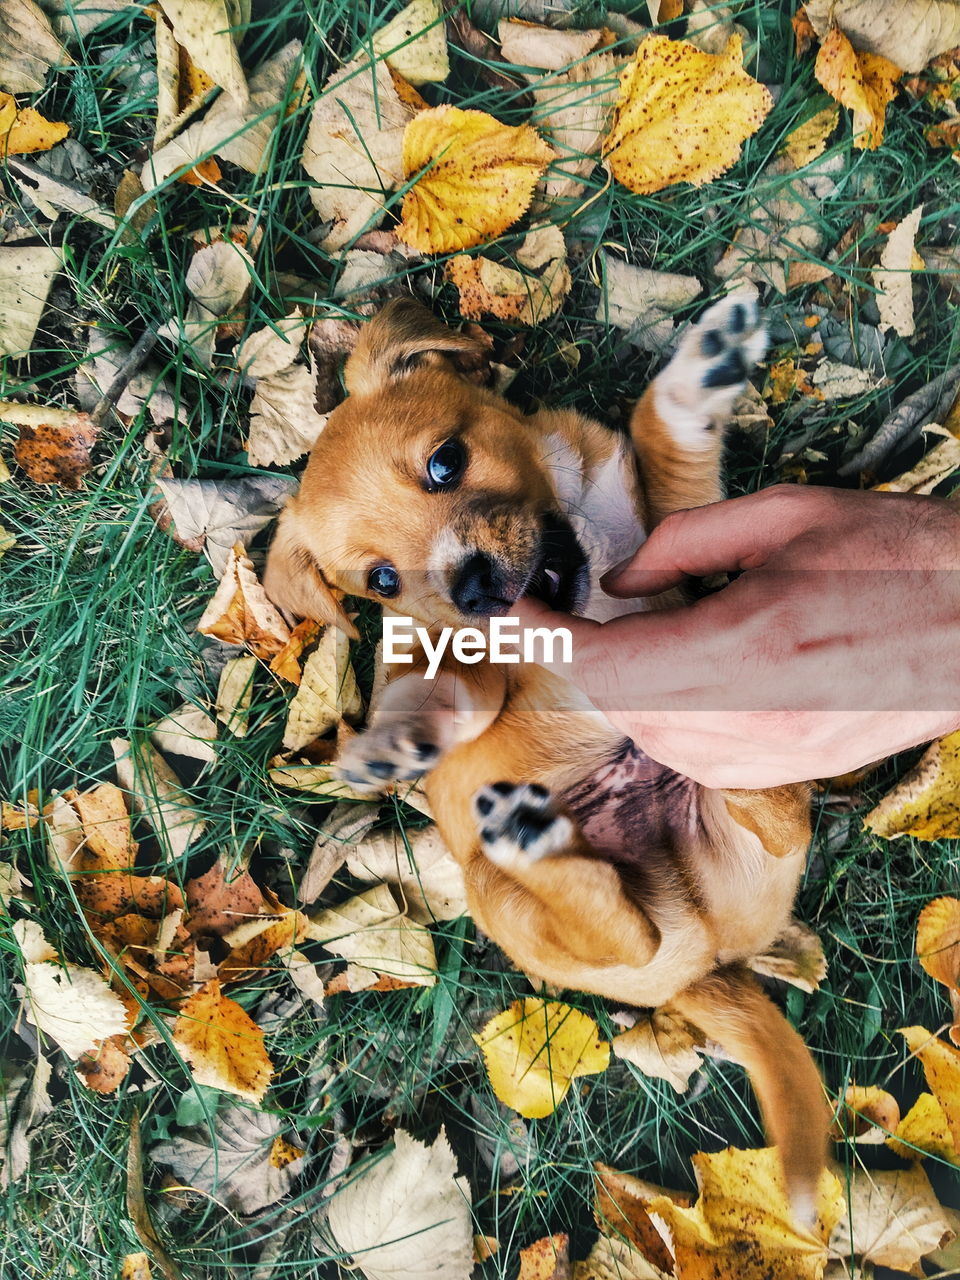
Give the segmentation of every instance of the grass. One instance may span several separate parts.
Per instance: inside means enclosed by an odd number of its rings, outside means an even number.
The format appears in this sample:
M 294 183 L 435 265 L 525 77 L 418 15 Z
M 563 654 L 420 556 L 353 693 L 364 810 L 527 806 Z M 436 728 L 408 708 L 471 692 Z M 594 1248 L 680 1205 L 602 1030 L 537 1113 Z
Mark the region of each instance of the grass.
M 148 1198 L 164 1239 L 188 1277 L 334 1277 L 341 1271 L 318 1216 L 337 1139 L 377 1150 L 397 1125 L 431 1139 L 443 1123 L 473 1189 L 476 1231 L 498 1237 L 501 1250 L 477 1274 L 515 1280 L 518 1248 L 551 1231 L 570 1231 L 573 1256 L 584 1256 L 592 1241 L 591 1163 L 597 1159 L 670 1186 L 691 1187 L 691 1153 L 762 1142 L 755 1102 L 738 1068 L 710 1062 L 686 1096 L 618 1061 L 544 1120 L 522 1123 L 497 1106 L 470 1033 L 530 987 L 464 919 L 434 927 L 440 977 L 435 988 L 332 997 L 322 1017 L 295 1005 L 280 973 L 245 986 L 244 1006 L 279 1008 L 267 1045 L 281 1073 L 266 1102 L 289 1138 L 308 1150 L 307 1172 L 287 1201 L 245 1221 L 210 1196 L 165 1188 L 161 1168 L 145 1161 Z M 182 699 L 203 703 L 212 691 L 195 623 L 215 584 L 208 564 L 155 529 L 144 420 L 126 426 L 106 425 L 86 487 L 76 493 L 34 485 L 20 472 L 2 489 L 3 521 L 19 540 L 0 565 L 0 637 L 5 666 L 0 718 L 0 795 L 12 802 L 111 777 L 110 738 L 135 738 Z M 66 214 L 50 229 L 9 180 L 5 208 L 13 219 L 63 242 L 64 262 L 30 356 L 0 372 L 0 392 L 70 406 L 91 323 L 129 345 L 154 321 L 183 315 L 189 231 L 245 223 L 260 236 L 247 325 L 251 331 L 284 313 L 281 295 L 306 297 L 340 268 L 320 247 L 300 159 L 309 108 L 288 116 L 256 176 L 227 166 L 219 189 L 164 184 L 140 239 L 115 234 Z M 828 102 L 813 78 L 811 56 L 795 57 L 788 7 L 749 1 L 734 6 L 761 53 L 764 79 L 782 85 L 774 111 L 731 172 L 699 190 L 685 185 L 643 198 L 593 176 L 585 208 L 566 225 L 576 283 L 561 315 L 527 333 L 513 398 L 570 405 L 616 422 L 658 364 L 596 318 L 598 254 L 602 247 L 640 265 L 693 275 L 715 292 L 714 260 L 784 180 L 764 174 L 788 132 Z M 797 911 L 824 938 L 831 974 L 816 995 L 785 991 L 786 1008 L 817 1054 L 831 1090 L 880 1081 L 909 1101 L 921 1082 L 895 1028 L 943 1023 L 947 1007 L 912 955 L 916 913 L 929 898 L 957 889 L 959 843 L 880 842 L 861 830 L 860 816 L 908 762 L 894 761 L 863 784 L 855 811 L 825 796 L 816 803 L 816 836 Z M 0 1276 L 113 1278 L 138 1243 L 124 1203 L 130 1114 L 142 1110 L 145 1151 L 189 1122 L 209 1127 L 224 1098 L 193 1086 L 188 1068 L 160 1043 L 114 1097 L 89 1093 L 55 1052 L 54 1110 L 37 1128 L 30 1167 L 1 1200 Z M 861 233 L 836 270 L 846 287 L 837 309 L 855 344 L 870 313 L 870 268 L 884 239 L 880 228 L 924 202 L 923 241 L 948 243 L 960 212 L 960 173 L 948 152 L 929 150 L 922 136 L 927 110 L 900 97 L 888 114 L 887 140 L 878 152 L 854 151 L 847 122 L 827 155 L 838 163 L 835 193 L 807 211 L 823 235 L 822 258 L 858 218 Z M 186 780 L 208 827 L 182 864 L 171 866 L 144 828 L 142 861 L 181 881 L 205 869 L 218 851 L 252 856 L 255 875 L 289 898 L 329 808 L 271 787 L 265 765 L 279 746 L 283 694 L 260 682 L 249 737 L 224 741 L 217 769 Z M 918 338 L 887 343 L 883 360 L 891 383 L 853 401 L 819 405 L 799 396 L 774 409 L 771 431 L 732 439 L 728 462 L 730 492 L 747 492 L 786 477 L 831 483 L 844 456 L 901 398 L 958 359 L 955 310 L 932 278 L 917 284 Z M 137 168 L 149 150 L 155 99 L 149 80 L 151 19 L 132 5 L 74 45 L 74 63 L 52 73 L 36 104 L 51 119 L 64 119 L 94 160 L 94 192 L 109 205 L 123 169 Z M 188 413 L 173 429 L 170 454 L 179 475 L 221 478 L 248 472 L 241 439 L 249 398 L 225 359 L 209 374 L 164 341 L 154 354 Z M 246 68 L 298 37 L 314 92 L 337 63 L 399 7 L 291 0 L 256 8 L 241 52 Z M 66 958 L 94 964 L 99 954 L 34 831 L 5 835 L 4 853 L 33 880 L 37 916 Z M 6 917 L 0 917 L 0 1056 L 5 1076 L 32 1057 L 31 1030 L 18 1021 L 17 958 Z M 486 109 L 515 124 L 527 117 L 519 96 L 486 87 L 476 58 L 456 55 L 448 84 L 424 91 L 431 100 Z M 797 357 L 805 318 L 824 296 L 807 288 L 765 298 L 778 344 L 771 357 Z M 455 320 L 456 298 L 431 259 L 409 272 L 440 313 Z M 950 1169 L 925 1163 L 941 1195 L 958 1203 Z M 605 1003 L 575 994 L 569 998 L 614 1032 Z M 339 901 L 349 889 L 341 875 L 326 896 Z M 3 455 L 10 460 L 13 430 L 1 426 Z M 488 326 L 503 345 L 512 332 Z M 384 822 L 412 820 L 399 810 Z

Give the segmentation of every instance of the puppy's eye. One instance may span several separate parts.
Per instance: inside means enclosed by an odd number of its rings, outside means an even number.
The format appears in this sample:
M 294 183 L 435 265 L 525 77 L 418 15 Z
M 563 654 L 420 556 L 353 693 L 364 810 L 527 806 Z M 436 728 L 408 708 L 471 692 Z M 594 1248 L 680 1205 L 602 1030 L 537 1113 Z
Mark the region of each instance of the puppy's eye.
M 431 491 L 448 490 L 456 486 L 462 477 L 467 463 L 466 450 L 459 440 L 453 439 L 445 442 L 431 455 L 426 464 L 427 487 Z
M 369 588 L 381 596 L 389 598 L 394 596 L 400 591 L 400 578 L 398 573 L 391 565 L 380 565 L 371 571 L 368 576 L 367 583 Z

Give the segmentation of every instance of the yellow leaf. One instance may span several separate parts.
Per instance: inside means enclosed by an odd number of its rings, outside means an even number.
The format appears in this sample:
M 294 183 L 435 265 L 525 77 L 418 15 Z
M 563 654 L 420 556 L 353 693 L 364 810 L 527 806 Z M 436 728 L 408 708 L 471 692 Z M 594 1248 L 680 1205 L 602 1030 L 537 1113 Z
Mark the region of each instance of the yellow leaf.
M 545 1237 L 520 1250 L 520 1267 L 517 1280 L 568 1280 L 570 1274 L 569 1261 L 569 1236 L 564 1233 L 559 1233 Z
M 884 839 L 907 834 L 921 840 L 933 840 L 960 837 L 960 730 L 935 742 L 916 765 L 880 802 L 864 819 L 865 827 Z
M 677 1092 L 684 1093 L 689 1086 L 690 1075 L 700 1067 L 703 1036 L 682 1017 L 666 1007 L 641 1016 L 633 1028 L 613 1039 L 611 1046 L 615 1055 L 631 1062 L 646 1075 L 667 1080 Z
M 112 783 L 104 783 L 90 791 L 75 795 L 72 802 L 83 826 L 86 849 L 84 858 L 76 868 L 83 871 L 128 869 L 134 864 L 138 847 L 132 836 L 129 817 L 122 791 Z
M 781 149 L 782 153 L 790 159 L 798 169 L 818 158 L 825 150 L 830 136 L 838 125 L 839 113 L 837 107 L 828 107 L 818 112 L 788 134 Z
M 498 1098 L 526 1118 L 545 1117 L 557 1109 L 575 1078 L 604 1071 L 609 1063 L 610 1045 L 601 1040 L 596 1023 L 586 1015 L 566 1004 L 535 998 L 527 998 L 513 1003 L 508 1009 L 490 1019 L 475 1039 L 483 1051 L 491 1083 Z
M 690 44 L 655 35 L 643 40 L 631 65 L 621 74 L 621 88 L 611 129 L 602 147 L 613 177 L 638 194 L 652 193 L 684 180 L 698 187 L 727 171 L 738 159 L 743 141 L 757 131 L 774 103 L 768 90 L 743 71 L 741 37 L 732 36 L 723 54 L 703 53 Z
M 336 626 L 328 626 L 304 665 L 300 685 L 290 704 L 282 745 L 289 750 L 299 750 L 330 729 L 342 719 L 355 720 L 361 712 L 362 704 L 350 658 L 349 639 Z
M 662 1235 L 648 1213 L 649 1206 L 658 1196 L 665 1195 L 675 1203 L 688 1207 L 692 1202 L 692 1197 L 672 1192 L 600 1163 L 594 1163 L 595 1197 L 594 1216 L 598 1225 L 606 1235 L 621 1237 L 647 1261 L 666 1273 L 673 1271 L 673 1258 Z
M 460 314 L 469 319 L 479 319 L 486 313 L 507 321 L 532 325 L 553 315 L 561 306 L 572 285 L 572 278 L 566 263 L 566 248 L 561 231 L 556 226 L 542 226 L 529 232 L 515 255 L 516 264 L 521 270 L 485 257 L 456 256 L 447 264 L 445 274 L 458 288 Z
M 0 158 L 14 154 L 24 154 L 48 150 L 70 133 L 67 123 L 47 121 L 39 112 L 31 108 L 18 109 L 12 94 L 0 92 Z
M 841 30 L 835 26 L 823 41 L 815 63 L 815 77 L 833 98 L 853 111 L 854 146 L 860 149 L 875 149 L 882 144 L 886 109 L 897 93 L 896 83 L 903 74 L 901 68 L 882 56 L 871 53 L 858 53 Z
M 922 1063 L 927 1084 L 943 1111 L 950 1135 L 956 1147 L 960 1147 L 960 1051 L 918 1026 L 899 1029 L 911 1051 Z
M 895 1131 L 900 1121 L 900 1110 L 896 1099 L 888 1092 L 876 1086 L 860 1086 L 852 1085 L 845 1090 L 841 1111 L 834 1123 L 831 1135 L 835 1141 L 850 1140 L 856 1143 L 873 1145 L 883 1143 L 891 1132 Z
M 142 1252 L 126 1255 L 123 1260 L 121 1274 L 121 1280 L 151 1280 L 152 1273 L 148 1256 Z
M 300 659 L 305 649 L 309 648 L 316 640 L 322 628 L 321 624 L 311 619 L 305 619 L 294 627 L 287 645 L 271 660 L 270 670 L 293 685 L 300 685 L 302 675 Z
M 892 328 L 902 337 L 913 336 L 915 329 L 913 298 L 912 266 L 915 239 L 919 226 L 923 205 L 918 206 L 890 232 L 880 256 L 880 269 L 873 271 L 873 280 L 877 290 L 876 301 L 880 316 L 881 328 Z
M 826 1169 L 820 1177 L 816 1224 L 809 1230 L 797 1225 L 785 1192 L 779 1155 L 775 1148 L 744 1150 L 730 1149 L 711 1155 L 701 1153 L 692 1157 L 701 1196 L 692 1209 L 682 1208 L 666 1195 L 653 1200 L 649 1208 L 670 1226 L 678 1274 L 685 1280 L 716 1280 L 716 1276 L 741 1280 L 821 1280 L 827 1256 L 826 1241 L 843 1212 L 843 1194 L 838 1179 Z
M 418 86 L 430 82 L 442 82 L 448 76 L 450 69 L 444 23 L 444 11 L 438 0 L 413 0 L 374 36 L 372 43 L 375 52 L 410 85 Z
M 960 979 L 960 899 L 953 897 L 941 897 L 926 904 L 920 914 L 917 927 L 916 948 L 920 964 L 929 975 L 952 990 L 956 988 Z
M 943 1108 L 933 1095 L 925 1092 L 920 1095 L 914 1105 L 897 1126 L 894 1136 L 887 1138 L 885 1143 L 899 1156 L 908 1160 L 916 1160 L 925 1155 L 930 1155 L 960 1167 L 960 1153 L 954 1143 Z
M 960 43 L 960 9 L 954 0 L 810 0 L 805 0 L 805 13 L 815 32 L 822 37 L 833 24 L 839 24 L 857 48 L 893 58 L 906 69 L 913 72 L 921 71 L 933 57 Z
M 917 1267 L 920 1258 L 937 1247 L 951 1229 L 925 1173 L 916 1165 L 906 1170 L 856 1170 L 848 1185 L 848 1209 L 829 1238 L 833 1257 L 848 1258 L 854 1253 L 863 1261 L 904 1271 Z
M 181 857 L 187 848 L 205 829 L 206 822 L 193 807 L 175 772 L 160 755 L 145 743 L 134 746 L 126 739 L 115 739 L 111 741 L 119 786 L 130 796 L 133 807 L 147 817 L 165 851 L 175 859 Z
M 536 183 L 555 154 L 530 125 L 507 126 L 485 112 L 442 106 L 420 112 L 406 127 L 403 142 L 403 176 L 408 179 L 421 175 L 404 197 L 399 239 L 422 252 L 437 253 L 472 247 L 499 235 L 520 218 L 530 204 Z
M 231 31 L 233 24 L 229 15 L 226 0 L 159 0 L 160 5 L 173 30 L 176 41 L 187 50 L 193 63 L 204 71 L 240 105 L 245 106 L 248 100 L 248 91 L 234 36 Z
M 290 631 L 283 619 L 268 599 L 242 546 L 239 542 L 233 548 L 220 584 L 197 625 L 197 630 L 231 644 L 246 644 L 256 656 L 266 660 L 280 652 L 289 640 Z
M 264 1049 L 264 1034 L 239 1004 L 222 995 L 219 981 L 214 979 L 202 986 L 181 1008 L 173 1030 L 173 1039 L 186 1061 L 192 1066 L 195 1081 L 258 1102 L 265 1096 L 274 1067 Z

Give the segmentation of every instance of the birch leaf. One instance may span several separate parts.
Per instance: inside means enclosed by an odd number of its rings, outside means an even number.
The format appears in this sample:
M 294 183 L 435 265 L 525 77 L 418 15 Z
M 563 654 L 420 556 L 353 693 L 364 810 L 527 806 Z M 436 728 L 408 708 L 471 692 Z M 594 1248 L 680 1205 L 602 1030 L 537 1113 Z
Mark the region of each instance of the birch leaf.
M 853 112 L 854 146 L 860 149 L 877 149 L 883 140 L 886 109 L 896 94 L 896 83 L 902 75 L 901 66 L 873 53 L 858 53 L 839 27 L 832 28 L 822 43 L 815 65 L 815 76 L 830 95 Z
M 874 271 L 873 278 L 877 291 L 876 299 L 882 328 L 891 328 L 902 337 L 911 337 L 915 332 L 912 267 L 915 251 L 915 242 L 923 209 L 920 204 L 890 232 L 880 256 L 880 268 Z
M 248 460 L 252 466 L 287 465 L 310 451 L 326 424 L 327 416 L 317 412 L 315 405 L 316 380 L 312 369 L 300 364 L 293 364 L 281 371 L 258 379 L 252 404 L 247 447 Z
M 26 154 L 49 150 L 69 134 L 69 127 L 66 123 L 49 121 L 34 108 L 19 108 L 12 95 L 0 92 L 0 158 L 11 155 Z
M 252 704 L 253 690 L 253 680 L 257 666 L 257 659 L 251 654 L 227 660 L 220 675 L 216 700 L 217 717 L 235 737 L 245 737 L 248 731 L 249 710 Z
M 960 730 L 933 743 L 918 763 L 880 802 L 863 820 L 866 828 L 882 838 L 892 838 L 905 834 L 926 841 L 960 837 Z
M 923 428 L 924 433 L 943 435 L 943 439 L 926 454 L 916 465 L 893 480 L 874 486 L 879 491 L 925 495 L 933 493 L 941 484 L 960 472 L 960 437 L 934 423 Z
M 661 351 L 672 342 L 675 330 L 674 313 L 686 306 L 702 292 L 702 285 L 695 277 L 640 268 L 624 262 L 618 257 L 606 253 L 602 255 L 603 279 L 601 296 L 596 315 L 598 321 L 631 330 L 631 336 L 646 350 Z
M 33 0 L 3 0 L 0 4 L 0 89 L 13 93 L 37 93 L 43 89 L 47 72 L 53 64 L 71 61 L 53 31 L 48 18 Z
M 682 1017 L 665 1007 L 640 1017 L 634 1027 L 612 1039 L 611 1047 L 615 1055 L 632 1063 L 646 1075 L 667 1080 L 678 1093 L 684 1093 L 689 1087 L 690 1076 L 701 1067 L 702 1034 Z
M 951 1229 L 925 1173 L 916 1165 L 906 1170 L 855 1170 L 848 1184 L 849 1208 L 832 1233 L 829 1242 L 833 1256 L 848 1259 L 853 1253 L 863 1261 L 904 1271 L 915 1269 L 921 1258 L 938 1246 Z
M 857 1144 L 877 1145 L 887 1140 L 890 1134 L 896 1131 L 900 1121 L 900 1110 L 897 1101 L 890 1093 L 876 1086 L 861 1086 L 851 1085 L 845 1090 L 842 1107 L 831 1134 L 835 1141 L 849 1140 Z
M 427 929 L 400 914 L 388 886 L 381 884 L 335 907 L 314 915 L 308 922 L 306 936 L 323 944 L 326 949 L 351 961 L 374 974 L 405 980 L 415 985 L 431 986 L 436 983 L 437 965 L 432 936 Z
M 444 22 L 444 11 L 438 0 L 413 0 L 372 37 L 373 50 L 384 59 L 389 66 L 410 84 L 417 86 L 430 82 L 443 82 L 449 74 L 450 68 Z
M 69 490 L 76 491 L 82 488 L 83 478 L 92 466 L 91 453 L 100 431 L 86 413 L 58 410 L 48 410 L 50 420 L 34 426 L 21 423 L 14 453 L 16 460 L 35 484 L 58 484 Z
M 816 159 L 824 153 L 829 139 L 837 127 L 839 120 L 839 113 L 837 107 L 828 107 L 818 112 L 788 134 L 781 150 L 793 163 L 797 169 L 801 168 Z
M 929 1088 L 941 1107 L 952 1139 L 956 1147 L 960 1147 L 960 1051 L 921 1027 L 915 1026 L 900 1029 L 912 1054 L 921 1062 Z
M 503 320 L 532 325 L 553 315 L 561 306 L 572 285 L 572 278 L 566 263 L 566 248 L 562 233 L 557 227 L 550 225 L 537 228 L 528 233 L 515 255 L 517 268 L 485 257 L 457 255 L 446 265 L 445 274 L 459 290 L 459 307 L 461 315 L 469 319 L 479 319 L 487 313 Z
M 960 1168 L 960 1152 L 954 1142 L 943 1107 L 934 1095 L 925 1092 L 920 1095 L 915 1103 L 899 1123 L 893 1136 L 885 1138 L 886 1144 L 899 1156 L 907 1160 L 917 1160 L 927 1154 Z
M 805 12 L 816 33 L 823 38 L 834 24 L 839 25 L 856 48 L 889 58 L 909 72 L 919 72 L 937 55 L 960 44 L 960 9 L 954 0 L 805 0 Z
M 214 979 L 202 986 L 181 1008 L 172 1032 L 173 1039 L 185 1059 L 192 1066 L 195 1081 L 259 1103 L 265 1096 L 274 1069 L 264 1047 L 264 1033 L 236 1002 L 222 995 L 220 982 Z
M 441 1276 L 446 1280 L 468 1280 L 473 1272 L 473 1244 L 470 1188 L 466 1179 L 456 1177 L 456 1162 L 443 1128 L 431 1146 L 417 1141 L 401 1128 L 395 1132 L 393 1151 L 347 1181 L 328 1204 L 328 1225 L 339 1247 L 357 1263 L 368 1280 L 422 1280 L 426 1276 Z

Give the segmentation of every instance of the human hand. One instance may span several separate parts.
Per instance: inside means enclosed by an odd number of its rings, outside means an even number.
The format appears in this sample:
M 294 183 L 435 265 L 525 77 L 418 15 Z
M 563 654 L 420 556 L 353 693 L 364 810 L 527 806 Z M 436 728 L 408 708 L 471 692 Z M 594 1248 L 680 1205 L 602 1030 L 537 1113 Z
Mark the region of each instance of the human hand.
M 552 612 L 534 599 L 520 600 L 514 610 L 524 626 L 569 627 L 573 638 L 572 665 L 549 664 L 584 691 L 594 704 L 656 760 L 711 787 L 759 788 L 843 773 L 960 727 L 960 510 L 936 498 L 779 485 L 754 495 L 677 513 L 663 521 L 630 561 L 605 575 L 604 590 L 621 598 L 656 595 L 692 576 L 742 570 L 733 583 L 692 605 L 623 616 L 601 624 Z

